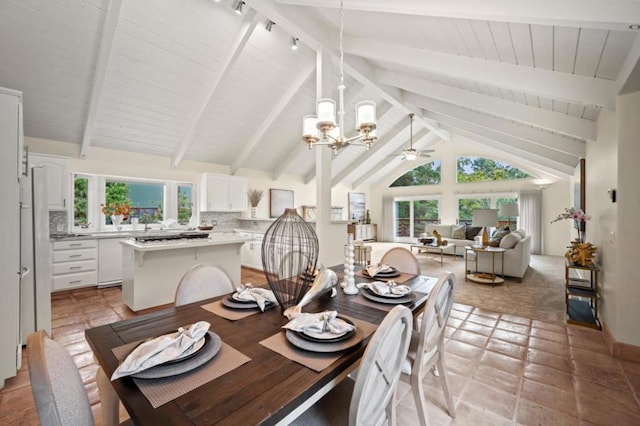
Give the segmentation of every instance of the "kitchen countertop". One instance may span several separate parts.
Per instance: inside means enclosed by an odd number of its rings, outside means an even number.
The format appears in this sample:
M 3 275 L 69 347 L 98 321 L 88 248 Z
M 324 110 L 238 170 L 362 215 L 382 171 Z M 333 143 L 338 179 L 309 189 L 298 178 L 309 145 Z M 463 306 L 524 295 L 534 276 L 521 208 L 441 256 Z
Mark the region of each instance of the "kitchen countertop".
M 200 247 L 204 247 L 220 245 L 237 244 L 242 244 L 248 241 L 244 238 L 230 235 L 221 235 L 217 236 L 213 235 L 208 238 L 201 238 L 189 240 L 160 241 L 156 242 L 150 242 L 144 243 L 131 240 L 122 241 L 121 244 L 132 248 L 137 251 L 143 252 L 178 249 Z
M 124 231 L 109 231 L 99 232 L 77 233 L 51 234 L 49 239 L 53 242 L 58 241 L 69 241 L 77 240 L 100 239 L 127 238 L 133 238 L 139 236 L 152 236 L 171 235 L 182 232 L 187 232 L 187 229 L 155 230 L 146 231 L 142 230 Z M 214 234 L 235 234 L 234 230 L 217 230 L 213 231 L 196 231 L 198 232 Z

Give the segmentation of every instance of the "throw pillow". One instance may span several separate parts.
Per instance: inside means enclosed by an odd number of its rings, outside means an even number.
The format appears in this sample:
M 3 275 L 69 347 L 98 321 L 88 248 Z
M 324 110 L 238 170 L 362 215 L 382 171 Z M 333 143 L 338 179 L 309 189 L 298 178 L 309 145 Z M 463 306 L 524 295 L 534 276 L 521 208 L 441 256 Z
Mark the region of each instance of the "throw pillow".
M 490 238 L 494 238 L 498 232 L 506 231 L 507 234 L 510 230 L 508 226 L 507 226 L 503 228 L 498 228 L 494 229 L 494 230 L 491 235 Z
M 465 239 L 468 240 L 473 240 L 475 236 L 476 236 L 482 231 L 482 227 L 473 226 L 469 226 L 467 227 L 466 228 L 466 232 Z
M 495 247 L 499 247 L 502 239 L 507 235 L 509 234 L 509 231 L 507 227 L 505 231 L 505 229 L 499 229 L 494 232 L 489 242 L 489 246 Z
M 456 239 L 462 240 L 466 239 L 466 227 L 465 223 L 460 225 L 452 225 L 452 234 L 451 238 Z
M 506 249 L 510 249 L 514 248 L 516 244 L 520 241 L 521 238 L 517 234 L 512 232 L 504 236 L 501 240 L 498 247 Z

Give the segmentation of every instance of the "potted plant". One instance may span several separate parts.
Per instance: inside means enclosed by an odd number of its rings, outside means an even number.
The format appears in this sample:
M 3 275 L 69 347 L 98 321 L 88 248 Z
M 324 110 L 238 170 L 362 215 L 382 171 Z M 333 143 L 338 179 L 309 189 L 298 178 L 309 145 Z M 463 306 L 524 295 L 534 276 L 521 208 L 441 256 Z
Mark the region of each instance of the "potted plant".
M 247 193 L 250 205 L 251 205 L 251 218 L 256 218 L 257 214 L 257 207 L 263 196 L 263 191 L 261 190 L 252 189 L 247 192 Z

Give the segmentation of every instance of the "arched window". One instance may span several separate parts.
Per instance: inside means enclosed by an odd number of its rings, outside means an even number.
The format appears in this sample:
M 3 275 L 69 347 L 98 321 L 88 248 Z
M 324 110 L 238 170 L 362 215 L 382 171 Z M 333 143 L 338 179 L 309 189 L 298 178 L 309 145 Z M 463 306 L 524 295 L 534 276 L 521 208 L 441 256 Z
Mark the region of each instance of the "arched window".
M 525 179 L 533 177 L 507 163 L 481 157 L 463 156 L 457 157 L 457 183 L 493 181 L 504 180 Z
M 440 160 L 435 160 L 428 163 L 426 163 L 415 168 L 406 173 L 394 181 L 390 186 L 391 187 L 416 186 L 417 185 L 433 185 L 441 183 L 441 164 Z

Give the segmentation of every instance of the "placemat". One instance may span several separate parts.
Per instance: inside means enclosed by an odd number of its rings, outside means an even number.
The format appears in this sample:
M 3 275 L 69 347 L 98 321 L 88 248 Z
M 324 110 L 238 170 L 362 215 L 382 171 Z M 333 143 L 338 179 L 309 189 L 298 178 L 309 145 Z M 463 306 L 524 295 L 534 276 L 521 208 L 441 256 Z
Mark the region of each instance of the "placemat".
M 331 353 L 321 353 L 306 351 L 291 344 L 287 339 L 284 330 L 260 342 L 261 345 L 285 357 L 317 372 L 324 370 L 339 358 L 343 352 Z M 358 327 L 362 329 L 363 333 L 363 340 L 369 336 L 377 329 L 377 325 L 350 317 L 343 315 L 348 318 Z
M 369 307 L 383 311 L 388 312 L 396 306 L 396 304 L 390 304 L 380 303 L 370 300 L 366 298 L 361 294 L 363 290 L 361 289 L 357 296 L 350 300 L 356 303 Z M 424 297 L 424 294 L 420 292 L 414 291 L 416 299 L 420 299 L 420 298 Z
M 235 310 L 227 308 L 223 305 L 221 301 L 218 301 L 203 305 L 202 304 L 201 308 L 214 314 L 229 320 L 234 321 L 242 319 L 257 313 L 261 313 L 260 309 Z
M 402 284 L 411 279 L 417 276 L 415 275 L 401 272 L 399 276 L 387 278 L 383 277 L 378 277 L 372 278 L 365 274 L 360 270 L 353 275 L 355 275 L 369 279 L 373 279 L 373 280 L 386 282 L 389 281 L 393 281 L 399 284 Z
M 220 350 L 211 361 L 191 371 L 179 375 L 158 379 L 132 379 L 153 407 L 156 408 L 181 396 L 200 386 L 213 380 L 250 361 L 250 358 L 223 342 Z M 114 348 L 112 352 L 119 361 L 123 360 L 139 342 L 136 342 Z

